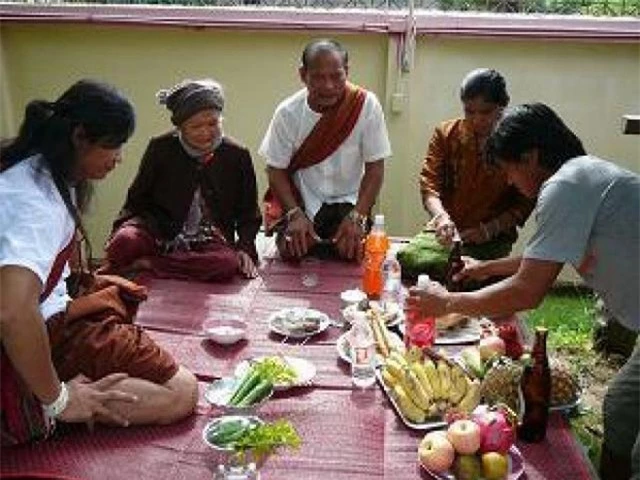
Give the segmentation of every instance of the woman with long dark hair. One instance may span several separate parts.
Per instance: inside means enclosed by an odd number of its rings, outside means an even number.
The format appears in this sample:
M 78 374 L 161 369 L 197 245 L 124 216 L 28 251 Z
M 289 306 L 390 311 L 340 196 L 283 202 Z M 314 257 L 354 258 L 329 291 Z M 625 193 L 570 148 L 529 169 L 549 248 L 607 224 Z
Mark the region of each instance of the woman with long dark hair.
M 505 171 L 510 183 L 526 196 L 536 200 L 536 230 L 521 257 L 481 262 L 468 259 L 461 276 L 481 280 L 489 276 L 502 275 L 508 277 L 499 283 L 472 293 L 451 293 L 434 283 L 424 292 L 413 291 L 409 301 L 410 306 L 436 316 L 448 313 L 498 316 L 535 308 L 553 285 L 564 264 L 571 264 L 593 290 L 600 295 L 606 306 L 625 327 L 637 332 L 640 328 L 640 249 L 640 176 L 586 153 L 581 141 L 550 107 L 540 103 L 519 105 L 505 113 L 487 142 L 487 159 Z M 610 384 L 603 404 L 604 422 L 604 439 L 602 452 L 601 475 L 604 480 L 638 478 L 640 472 L 640 348 L 636 348 L 630 358 Z
M 86 295 L 72 301 L 67 292 L 65 279 L 77 229 L 84 231 L 79 212 L 87 204 L 90 181 L 103 179 L 121 160 L 121 148 L 134 131 L 134 111 L 128 100 L 111 86 L 83 79 L 74 84 L 55 102 L 37 100 L 29 103 L 18 136 L 3 145 L 0 152 L 0 320 L 2 349 L 1 428 L 3 444 L 14 444 L 48 436 L 54 419 L 67 422 L 105 422 L 118 424 L 168 422 L 186 415 L 194 409 L 196 385 L 194 376 L 178 365 L 143 332 L 130 323 L 138 302 L 146 296 L 143 288 L 119 278 L 98 279 Z

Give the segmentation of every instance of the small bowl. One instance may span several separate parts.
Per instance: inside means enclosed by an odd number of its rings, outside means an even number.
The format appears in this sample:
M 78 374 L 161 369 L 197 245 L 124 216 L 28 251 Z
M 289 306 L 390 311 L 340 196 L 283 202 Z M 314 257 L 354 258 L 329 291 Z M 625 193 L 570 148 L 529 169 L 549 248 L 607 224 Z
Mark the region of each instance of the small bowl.
M 254 412 L 268 401 L 274 393 L 273 386 L 268 393 L 259 401 L 253 404 L 243 407 L 233 406 L 228 403 L 236 387 L 241 380 L 239 377 L 225 377 L 214 381 L 207 387 L 204 395 L 205 399 L 211 404 L 222 409 L 225 413 L 236 414 L 248 414 Z
M 353 289 L 351 290 L 346 290 L 341 293 L 340 297 L 343 303 L 343 309 L 351 305 L 356 305 L 367 298 L 367 295 L 362 291 L 358 289 Z
M 245 338 L 247 333 L 247 324 L 238 318 L 223 318 L 214 320 L 208 321 L 204 333 L 207 338 L 218 344 L 227 345 L 233 344 Z
M 262 424 L 265 422 L 258 417 L 254 416 L 236 415 L 226 415 L 214 419 L 207 423 L 204 428 L 202 434 L 203 440 L 209 447 L 222 452 L 232 452 L 235 450 L 231 447 L 227 447 L 216 444 L 210 440 L 210 433 L 224 424 L 237 421 L 241 421 L 248 426 L 253 425 L 257 426 Z

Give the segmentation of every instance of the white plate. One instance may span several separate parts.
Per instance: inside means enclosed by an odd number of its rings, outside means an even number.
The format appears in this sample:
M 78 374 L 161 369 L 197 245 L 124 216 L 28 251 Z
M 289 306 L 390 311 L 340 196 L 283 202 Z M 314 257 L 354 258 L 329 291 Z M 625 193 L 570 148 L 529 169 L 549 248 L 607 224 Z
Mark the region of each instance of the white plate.
M 479 341 L 482 337 L 483 329 L 481 322 L 485 322 L 490 321 L 487 319 L 469 318 L 466 324 L 443 330 L 438 329 L 435 341 L 435 345 L 450 345 L 474 343 Z M 405 335 L 405 325 L 403 322 L 399 328 L 402 334 Z
M 204 396 L 209 403 L 222 409 L 226 412 L 238 414 L 243 413 L 250 413 L 256 410 L 267 402 L 271 397 L 273 393 L 273 389 L 263 398 L 258 402 L 246 407 L 238 407 L 229 405 L 229 401 L 242 377 L 228 377 L 215 380 L 211 382 L 205 391 Z
M 349 339 L 349 332 L 345 332 L 337 339 L 336 346 L 339 358 L 347 363 L 351 364 L 350 348 Z M 396 345 L 402 349 L 404 349 L 404 345 L 402 340 L 397 334 L 393 332 L 389 332 L 390 340 Z M 378 364 L 382 363 L 382 359 L 378 358 L 380 354 L 376 354 L 378 360 Z
M 509 472 L 506 480 L 518 480 L 524 475 L 524 460 L 520 451 L 514 444 L 509 451 L 508 461 L 509 467 Z M 422 468 L 430 474 L 434 479 L 441 480 L 456 480 L 453 474 L 447 472 L 437 473 L 430 470 L 421 462 L 419 462 Z
M 275 390 L 285 390 L 292 387 L 299 386 L 308 385 L 315 376 L 317 372 L 316 366 L 310 361 L 300 357 L 283 356 L 283 358 L 296 374 L 296 379 L 291 383 L 277 383 L 273 386 Z M 262 356 L 241 362 L 235 367 L 234 375 L 241 378 L 246 374 L 251 364 L 250 362 L 258 362 L 267 356 Z
M 386 309 L 383 315 L 387 327 L 392 327 L 400 324 L 404 322 L 404 312 L 399 304 L 395 303 L 391 303 Z M 345 321 L 349 324 L 351 324 L 354 313 L 358 310 L 358 305 L 354 304 L 342 309 L 341 313 Z M 378 302 L 374 301 L 369 302 L 376 308 L 382 310 Z M 367 311 L 368 317 L 370 313 Z
M 304 338 L 315 335 L 325 330 L 331 325 L 331 321 L 325 313 L 312 309 L 297 307 L 283 309 L 270 315 L 268 322 L 270 330 L 283 336 L 294 338 Z M 304 323 L 310 321 L 314 326 L 307 328 L 303 327 Z
M 376 368 L 376 377 L 383 390 L 397 414 L 405 425 L 409 428 L 416 430 L 427 431 L 441 429 L 447 426 L 448 423 L 439 418 L 431 418 L 422 423 L 416 423 L 406 418 L 397 404 L 394 398 L 390 393 L 382 378 L 381 372 L 381 368 Z

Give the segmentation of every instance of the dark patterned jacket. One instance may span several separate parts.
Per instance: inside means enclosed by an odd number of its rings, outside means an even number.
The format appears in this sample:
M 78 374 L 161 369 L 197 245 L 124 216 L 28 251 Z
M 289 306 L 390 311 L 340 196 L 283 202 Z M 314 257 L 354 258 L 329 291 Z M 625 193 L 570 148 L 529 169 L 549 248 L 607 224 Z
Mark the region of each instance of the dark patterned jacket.
M 248 150 L 228 137 L 224 137 L 221 143 L 214 152 L 213 160 L 206 166 L 187 154 L 181 144 L 176 131 L 172 131 L 150 140 L 142 160 L 137 175 L 129 189 L 126 201 L 113 225 L 113 231 L 127 220 L 137 217 L 152 234 L 162 241 L 172 240 L 181 231 L 188 214 L 196 189 L 199 184 L 211 221 L 222 233 L 229 243 L 244 251 L 257 261 L 255 238 L 261 224 L 261 216 L 258 204 L 256 179 L 251 156 Z

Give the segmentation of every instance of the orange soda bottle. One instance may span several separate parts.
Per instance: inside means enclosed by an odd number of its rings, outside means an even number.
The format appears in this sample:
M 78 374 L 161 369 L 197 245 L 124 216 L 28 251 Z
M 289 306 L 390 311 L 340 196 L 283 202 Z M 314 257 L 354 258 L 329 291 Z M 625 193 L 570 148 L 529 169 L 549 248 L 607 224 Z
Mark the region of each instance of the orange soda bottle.
M 370 299 L 379 299 L 383 288 L 382 267 L 390 242 L 384 230 L 384 215 L 376 215 L 374 218 L 374 223 L 370 232 L 365 241 L 363 268 L 363 290 Z

